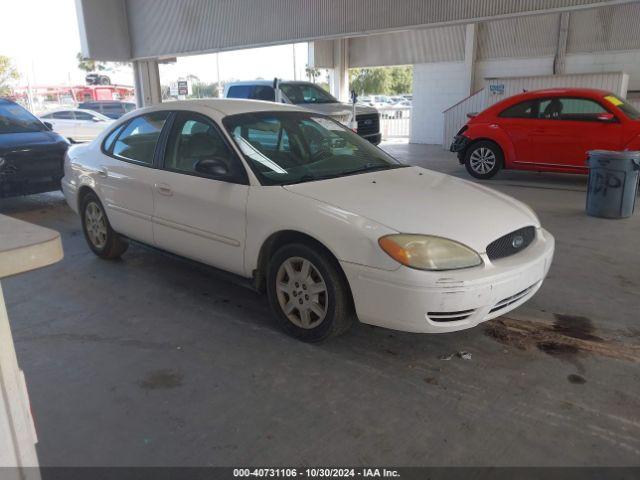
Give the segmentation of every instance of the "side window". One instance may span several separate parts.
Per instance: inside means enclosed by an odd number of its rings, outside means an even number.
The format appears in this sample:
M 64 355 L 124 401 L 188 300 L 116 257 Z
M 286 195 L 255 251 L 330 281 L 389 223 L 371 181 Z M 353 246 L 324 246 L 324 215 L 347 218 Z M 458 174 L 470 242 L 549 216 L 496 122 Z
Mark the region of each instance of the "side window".
M 93 121 L 94 117 L 90 114 L 86 112 L 75 111 L 75 116 L 76 120 L 89 121 Z
M 275 101 L 275 93 L 274 89 L 270 86 L 259 85 L 254 87 L 252 92 L 250 96 L 251 99 L 260 100 L 271 101 Z
M 542 100 L 540 104 L 539 118 L 544 119 L 578 121 L 597 121 L 598 114 L 607 113 L 607 110 L 595 101 L 589 99 L 579 98 L 553 98 Z
M 197 114 L 181 113 L 176 118 L 166 148 L 164 165 L 165 169 L 181 173 L 237 180 L 244 177 L 244 168 L 230 149 L 219 131 L 211 121 Z M 220 162 L 224 165 L 228 173 L 219 175 L 208 172 L 206 163 L 211 161 Z
M 54 112 L 53 114 L 53 118 L 56 119 L 73 120 L 74 116 L 73 112 L 69 111 L 61 111 L 59 112 Z
M 113 155 L 126 160 L 130 160 L 150 166 L 153 162 L 155 148 L 159 135 L 170 112 L 163 111 L 152 113 L 138 117 L 129 122 L 117 139 L 113 147 Z
M 253 87 L 249 85 L 239 85 L 230 87 L 227 93 L 227 98 L 240 98 L 245 99 L 249 98 L 251 92 Z
M 505 118 L 533 118 L 535 111 L 536 100 L 528 100 L 509 107 L 501 112 L 498 117 Z

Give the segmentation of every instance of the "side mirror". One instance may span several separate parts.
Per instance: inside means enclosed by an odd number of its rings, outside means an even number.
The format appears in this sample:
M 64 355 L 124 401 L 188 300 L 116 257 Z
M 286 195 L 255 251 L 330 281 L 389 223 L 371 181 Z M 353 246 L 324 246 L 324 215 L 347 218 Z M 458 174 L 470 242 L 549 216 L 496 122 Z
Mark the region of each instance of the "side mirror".
M 601 122 L 609 123 L 614 122 L 616 121 L 616 117 L 613 114 L 609 113 L 602 113 L 597 116 L 597 120 Z
M 104 120 L 97 117 L 92 117 L 92 121 L 96 123 L 99 123 L 104 121 Z
M 226 162 L 221 159 L 217 158 L 212 158 L 210 159 L 203 159 L 198 161 L 195 165 L 195 171 L 202 174 L 217 177 L 224 177 L 229 174 L 229 170 Z
M 53 126 L 50 122 L 44 121 L 43 123 L 45 126 L 49 131 L 53 131 Z

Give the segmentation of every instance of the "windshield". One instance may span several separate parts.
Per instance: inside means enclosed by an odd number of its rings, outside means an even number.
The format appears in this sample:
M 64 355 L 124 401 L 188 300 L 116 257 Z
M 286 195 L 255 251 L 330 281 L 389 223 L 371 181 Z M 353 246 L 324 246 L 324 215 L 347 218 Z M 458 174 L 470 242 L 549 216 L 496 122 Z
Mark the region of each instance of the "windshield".
M 609 95 L 605 97 L 605 101 L 606 100 L 614 105 L 621 110 L 629 119 L 636 120 L 640 120 L 640 112 L 632 105 L 626 102 L 618 97 L 614 95 Z
M 284 83 L 280 85 L 280 89 L 293 104 L 315 104 L 338 103 L 338 100 L 320 87 L 313 84 L 288 84 Z
M 46 128 L 37 118 L 19 105 L 11 103 L 0 104 L 0 133 L 6 134 L 9 133 L 20 133 L 44 131 Z
M 261 112 L 228 116 L 222 122 L 242 152 L 263 185 L 278 185 L 298 183 L 403 167 L 403 165 L 372 144 L 328 117 L 302 112 Z

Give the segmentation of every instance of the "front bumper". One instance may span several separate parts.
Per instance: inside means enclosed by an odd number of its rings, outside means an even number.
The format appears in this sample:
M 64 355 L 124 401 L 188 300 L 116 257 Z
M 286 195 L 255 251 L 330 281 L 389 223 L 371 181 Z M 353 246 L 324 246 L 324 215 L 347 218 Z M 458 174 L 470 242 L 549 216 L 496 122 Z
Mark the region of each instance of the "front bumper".
M 456 153 L 457 153 L 459 159 L 462 164 L 464 161 L 464 155 L 468 146 L 471 140 L 463 135 L 455 135 L 454 140 L 450 146 L 450 151 Z
M 484 265 L 475 268 L 440 272 L 430 272 L 401 267 L 394 271 L 387 271 L 341 261 L 352 291 L 357 314 L 361 322 L 402 331 L 421 333 L 444 333 L 466 329 L 506 313 L 524 303 L 537 292 L 551 265 L 555 243 L 554 238 L 546 230 L 538 229 L 536 241 L 520 253 L 492 262 L 483 254 Z

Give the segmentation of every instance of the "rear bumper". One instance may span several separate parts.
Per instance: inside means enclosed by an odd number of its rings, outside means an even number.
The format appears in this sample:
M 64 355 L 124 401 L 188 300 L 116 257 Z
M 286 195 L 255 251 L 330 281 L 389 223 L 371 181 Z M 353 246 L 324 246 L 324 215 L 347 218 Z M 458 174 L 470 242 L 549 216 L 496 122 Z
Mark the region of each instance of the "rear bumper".
M 504 314 L 524 303 L 537 292 L 551 265 L 555 244 L 553 237 L 546 231 L 539 229 L 537 238 L 527 249 L 518 254 L 493 262 L 483 255 L 485 264 L 476 268 L 442 272 L 421 271 L 402 267 L 394 271 L 385 271 L 364 266 L 341 262 L 352 291 L 358 317 L 361 322 L 397 330 L 420 333 L 445 333 L 471 328 L 483 322 Z

